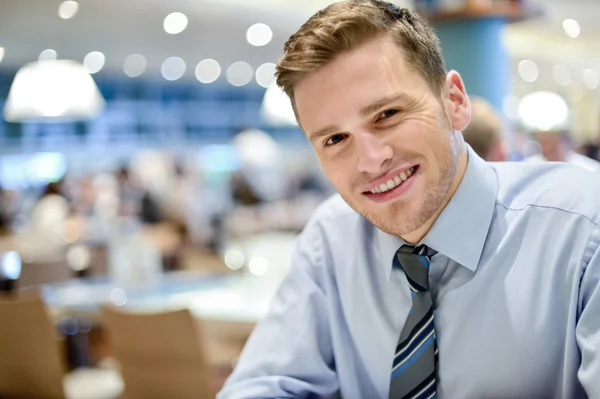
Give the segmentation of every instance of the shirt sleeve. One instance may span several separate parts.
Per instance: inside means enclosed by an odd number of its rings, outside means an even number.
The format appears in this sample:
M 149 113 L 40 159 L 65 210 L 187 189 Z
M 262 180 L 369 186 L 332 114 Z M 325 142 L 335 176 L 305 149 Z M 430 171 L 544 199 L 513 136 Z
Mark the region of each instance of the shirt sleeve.
M 314 225 L 307 227 L 300 236 L 296 244 L 289 273 L 282 283 L 271 305 L 268 315 L 257 326 L 251 335 L 241 355 L 236 368 L 218 395 L 216 399 L 297 398 L 331 397 L 339 390 L 334 364 L 327 306 L 327 295 L 319 281 L 324 270 L 322 253 L 323 241 L 318 227 Z
M 585 268 L 581 279 L 579 304 L 581 310 L 576 329 L 576 338 L 581 354 L 581 363 L 578 373 L 578 377 L 586 392 L 589 398 L 600 398 L 600 249 L 598 244 L 600 240 L 600 228 L 597 227 L 591 240 L 592 248 L 590 249 L 591 257 Z

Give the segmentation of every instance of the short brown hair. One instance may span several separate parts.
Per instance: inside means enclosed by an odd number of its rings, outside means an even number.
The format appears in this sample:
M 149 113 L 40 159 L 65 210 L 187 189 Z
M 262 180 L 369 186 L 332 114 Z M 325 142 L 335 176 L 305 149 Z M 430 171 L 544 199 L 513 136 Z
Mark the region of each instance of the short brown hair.
M 489 154 L 494 144 L 502 140 L 503 136 L 503 123 L 501 117 L 487 101 L 479 97 L 471 98 L 471 120 L 467 128 L 462 131 L 465 140 L 479 156 L 485 159 Z
M 277 83 L 294 103 L 294 89 L 299 81 L 340 54 L 351 50 L 371 39 L 390 35 L 404 52 L 410 65 L 423 76 L 434 93 L 440 95 L 445 79 L 446 71 L 439 40 L 428 23 L 414 12 L 404 8 L 400 8 L 389 2 L 378 0 L 347 0 L 332 4 L 312 16 L 285 44 L 283 57 L 277 65 L 276 74 Z

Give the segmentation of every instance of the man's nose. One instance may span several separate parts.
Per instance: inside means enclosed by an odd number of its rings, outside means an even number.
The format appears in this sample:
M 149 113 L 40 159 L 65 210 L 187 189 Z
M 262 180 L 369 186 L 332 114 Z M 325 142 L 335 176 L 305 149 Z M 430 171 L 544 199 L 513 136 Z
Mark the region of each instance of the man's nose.
M 357 163 L 358 171 L 362 173 L 375 174 L 380 173 L 384 164 L 392 158 L 393 154 L 392 148 L 382 137 L 378 137 L 370 132 L 367 132 L 356 135 L 355 139 L 357 155 Z

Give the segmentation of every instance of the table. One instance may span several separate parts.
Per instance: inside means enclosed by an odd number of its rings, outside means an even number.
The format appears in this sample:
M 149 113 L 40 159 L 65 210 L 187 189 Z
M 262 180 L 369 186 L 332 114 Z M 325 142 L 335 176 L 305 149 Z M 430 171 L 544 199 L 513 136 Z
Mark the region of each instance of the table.
M 102 305 L 112 305 L 134 312 L 158 312 L 184 308 L 188 308 L 198 319 L 255 324 L 267 312 L 270 301 L 277 288 L 277 283 L 271 279 L 237 274 L 211 275 L 189 272 L 173 272 L 165 274 L 153 284 L 127 289 L 117 285 L 107 277 L 70 280 L 66 282 L 48 284 L 41 287 L 42 295 L 53 316 L 59 318 L 66 316 L 83 315 L 95 320 L 99 317 Z
M 132 312 L 158 312 L 186 308 L 196 317 L 202 330 L 211 363 L 221 368 L 225 365 L 230 365 L 239 354 L 257 322 L 266 314 L 271 300 L 278 286 L 278 282 L 274 279 L 263 276 L 259 277 L 236 273 L 221 275 L 211 275 L 195 272 L 172 272 L 163 274 L 156 283 L 131 289 L 125 289 L 115 284 L 109 277 L 76 279 L 60 283 L 47 284 L 41 287 L 42 296 L 58 325 L 67 318 L 85 317 L 102 331 L 101 309 L 103 305 L 116 306 Z

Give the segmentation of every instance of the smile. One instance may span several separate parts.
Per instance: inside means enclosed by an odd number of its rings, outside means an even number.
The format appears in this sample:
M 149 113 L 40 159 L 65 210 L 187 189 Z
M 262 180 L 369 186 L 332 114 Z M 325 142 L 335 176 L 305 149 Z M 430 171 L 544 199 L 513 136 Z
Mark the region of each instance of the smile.
M 419 165 L 414 166 L 397 173 L 394 177 L 388 177 L 386 181 L 381 183 L 377 186 L 363 192 L 363 195 L 376 202 L 383 203 L 393 200 L 405 194 L 409 190 L 412 185 L 413 180 L 419 169 Z
M 384 193 L 393 189 L 399 186 L 409 178 L 415 171 L 415 167 L 413 167 L 403 172 L 398 175 L 377 187 L 369 191 L 371 194 L 375 194 Z

